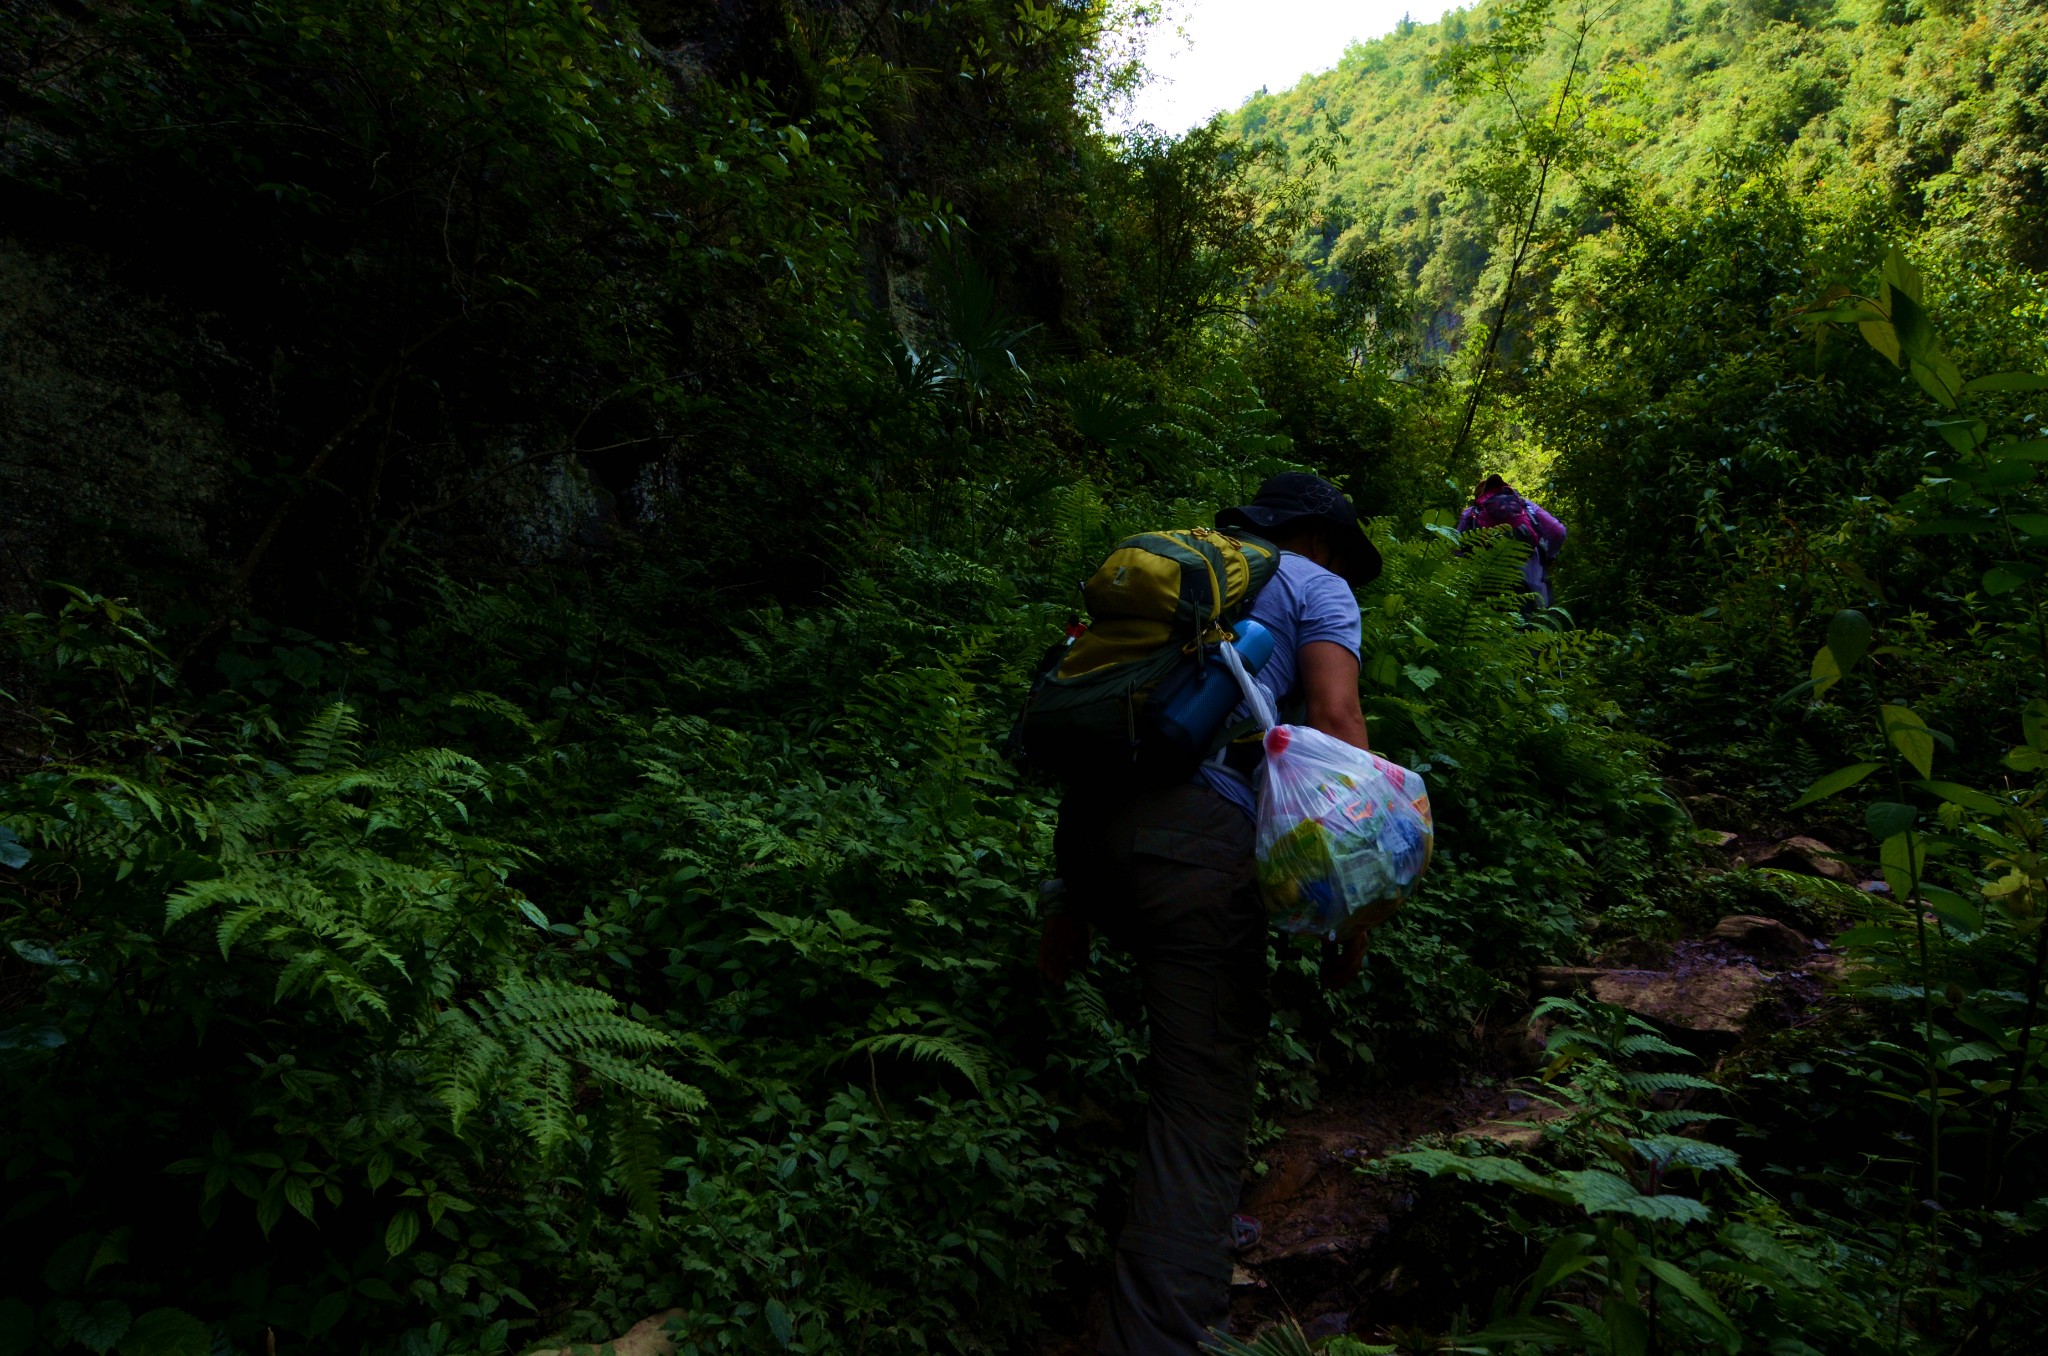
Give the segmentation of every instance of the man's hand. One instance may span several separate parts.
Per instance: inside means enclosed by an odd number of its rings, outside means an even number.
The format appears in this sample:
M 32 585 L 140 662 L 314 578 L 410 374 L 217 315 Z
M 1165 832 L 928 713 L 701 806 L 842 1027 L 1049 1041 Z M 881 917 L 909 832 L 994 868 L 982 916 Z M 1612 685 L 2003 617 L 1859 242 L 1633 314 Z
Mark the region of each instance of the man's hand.
M 1038 952 L 1037 967 L 1042 977 L 1053 987 L 1063 987 L 1073 969 L 1086 963 L 1092 942 L 1093 928 L 1065 912 L 1056 912 L 1047 917 L 1043 925 Z
M 1321 732 L 1362 749 L 1369 749 L 1366 724 L 1359 701 L 1359 659 L 1342 645 L 1329 641 L 1311 641 L 1298 650 L 1299 682 L 1307 706 L 1307 723 Z

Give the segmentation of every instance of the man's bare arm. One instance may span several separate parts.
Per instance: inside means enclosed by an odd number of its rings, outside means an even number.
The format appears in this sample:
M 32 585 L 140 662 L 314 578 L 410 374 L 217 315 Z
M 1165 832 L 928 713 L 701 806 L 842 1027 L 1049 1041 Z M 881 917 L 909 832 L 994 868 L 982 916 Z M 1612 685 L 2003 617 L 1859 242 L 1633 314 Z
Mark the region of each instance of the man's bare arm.
M 1301 685 L 1307 704 L 1307 723 L 1322 732 L 1361 749 L 1369 749 L 1367 730 L 1359 699 L 1359 660 L 1342 645 L 1328 641 L 1313 641 L 1301 647 L 1298 656 Z

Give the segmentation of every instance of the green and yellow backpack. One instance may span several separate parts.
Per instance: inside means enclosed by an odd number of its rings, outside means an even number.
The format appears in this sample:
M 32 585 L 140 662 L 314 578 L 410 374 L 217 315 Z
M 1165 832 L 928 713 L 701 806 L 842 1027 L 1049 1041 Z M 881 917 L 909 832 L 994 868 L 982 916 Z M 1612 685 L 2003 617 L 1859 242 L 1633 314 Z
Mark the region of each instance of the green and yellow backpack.
M 1235 638 L 1232 629 L 1278 567 L 1279 550 L 1261 539 L 1198 528 L 1141 533 L 1121 540 L 1081 589 L 1090 616 L 1086 630 L 1049 650 L 1041 661 L 1010 744 L 1025 769 L 1065 782 L 1162 784 L 1192 775 L 1195 765 L 1147 733 L 1144 712 L 1148 696 L 1179 667 L 1202 663 L 1202 647 Z

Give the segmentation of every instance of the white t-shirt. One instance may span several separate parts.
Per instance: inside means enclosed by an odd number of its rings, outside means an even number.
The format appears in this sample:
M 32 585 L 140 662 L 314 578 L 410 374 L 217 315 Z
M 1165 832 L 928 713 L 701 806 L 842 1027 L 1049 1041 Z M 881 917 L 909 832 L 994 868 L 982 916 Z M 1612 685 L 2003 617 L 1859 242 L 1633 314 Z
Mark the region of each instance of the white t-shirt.
M 1296 553 L 1283 550 L 1276 572 L 1256 597 L 1248 616 L 1273 632 L 1275 650 L 1255 678 L 1274 698 L 1276 707 L 1295 696 L 1299 678 L 1298 653 L 1304 645 L 1322 640 L 1341 645 L 1355 657 L 1360 656 L 1362 627 L 1359 606 L 1349 585 L 1337 574 Z M 1249 815 L 1254 814 L 1254 792 L 1250 783 L 1235 771 L 1212 764 L 1202 768 L 1198 777 Z M 1241 703 L 1229 718 L 1231 725 L 1249 716 L 1249 708 Z

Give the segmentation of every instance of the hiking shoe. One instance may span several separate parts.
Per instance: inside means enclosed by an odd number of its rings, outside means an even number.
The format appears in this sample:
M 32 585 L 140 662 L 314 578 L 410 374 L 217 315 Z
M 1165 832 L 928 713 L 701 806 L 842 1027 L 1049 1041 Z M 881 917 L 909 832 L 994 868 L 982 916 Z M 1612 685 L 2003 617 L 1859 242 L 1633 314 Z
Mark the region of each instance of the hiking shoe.
M 1231 1216 L 1231 1224 L 1233 1245 L 1236 1252 L 1243 1252 L 1256 1245 L 1262 1237 L 1262 1225 L 1258 1219 L 1249 1215 L 1239 1213 Z

